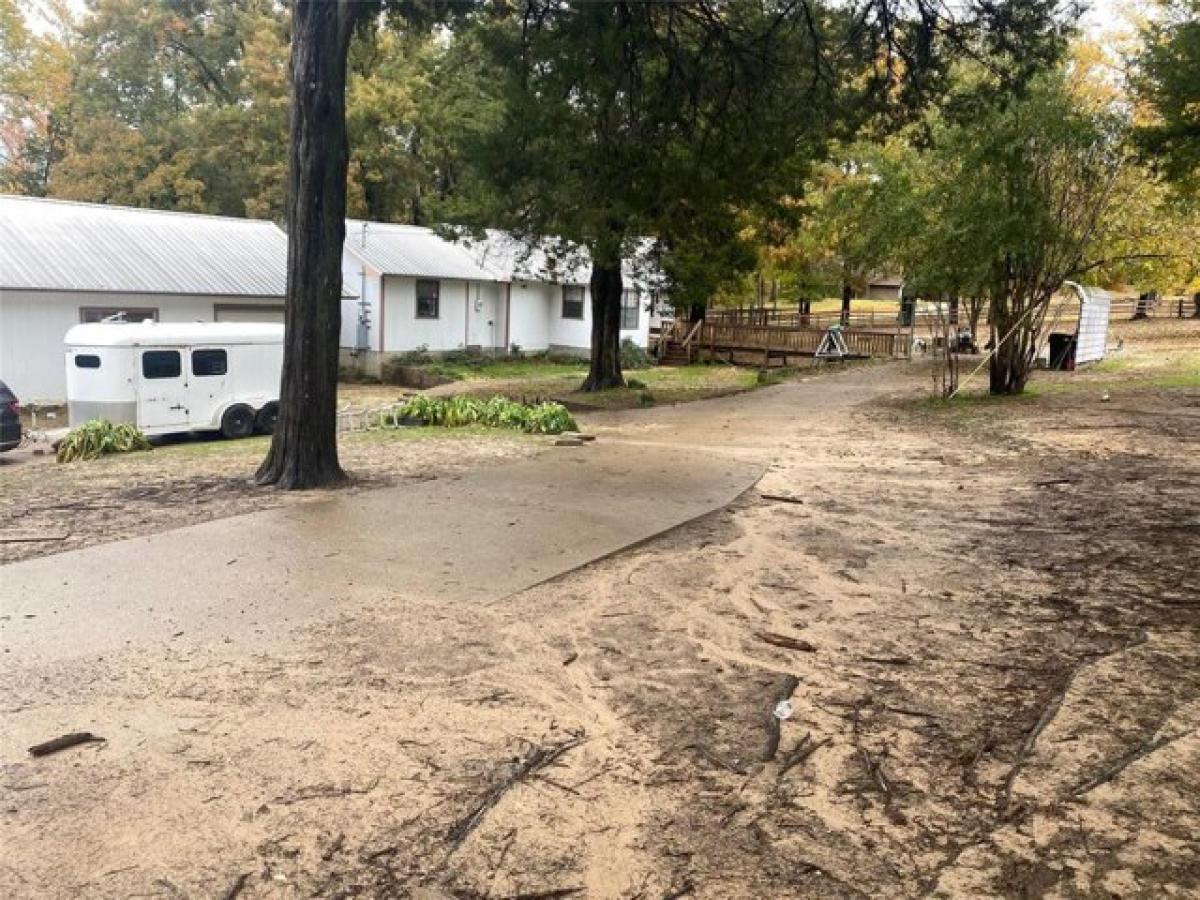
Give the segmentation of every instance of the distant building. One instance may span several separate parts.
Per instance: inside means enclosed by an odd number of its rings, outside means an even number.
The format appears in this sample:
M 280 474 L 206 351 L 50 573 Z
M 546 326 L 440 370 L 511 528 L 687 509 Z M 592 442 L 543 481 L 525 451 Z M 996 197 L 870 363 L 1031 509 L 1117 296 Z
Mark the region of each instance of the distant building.
M 869 300 L 900 302 L 903 283 L 903 277 L 895 274 L 878 274 L 868 279 L 865 298 Z

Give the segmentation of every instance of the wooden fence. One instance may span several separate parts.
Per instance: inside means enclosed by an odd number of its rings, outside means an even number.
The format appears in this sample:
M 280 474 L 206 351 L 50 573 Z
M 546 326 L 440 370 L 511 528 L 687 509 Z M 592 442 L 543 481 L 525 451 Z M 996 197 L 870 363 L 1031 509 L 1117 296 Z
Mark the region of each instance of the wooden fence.
M 832 311 L 804 314 L 795 307 L 763 307 L 759 308 L 711 308 L 706 314 L 707 320 L 717 323 L 823 329 L 841 321 L 840 311 Z M 898 304 L 873 303 L 866 308 L 853 306 L 845 325 L 879 331 L 916 328 L 919 333 L 940 326 L 939 315 L 933 312 L 919 311 L 914 313 L 912 325 L 901 323 Z M 1150 318 L 1186 318 L 1194 315 L 1194 302 L 1190 297 L 1170 296 L 1139 304 L 1138 297 L 1114 297 L 1111 302 L 1110 313 L 1112 321 L 1130 320 L 1140 316 Z M 1069 322 L 1078 318 L 1078 302 L 1051 303 L 1051 310 L 1059 314 L 1061 322 Z M 958 307 L 957 322 L 964 325 L 970 322 L 965 302 Z M 979 326 L 985 326 L 990 322 L 986 305 L 979 318 Z
M 765 363 L 772 358 L 786 358 L 790 356 L 814 356 L 825 333 L 825 328 L 732 324 L 705 320 L 692 342 L 692 347 L 711 358 L 716 358 L 723 353 L 761 353 Z M 907 332 L 889 331 L 872 331 L 849 328 L 841 332 L 852 355 L 889 358 L 909 356 L 912 341 Z

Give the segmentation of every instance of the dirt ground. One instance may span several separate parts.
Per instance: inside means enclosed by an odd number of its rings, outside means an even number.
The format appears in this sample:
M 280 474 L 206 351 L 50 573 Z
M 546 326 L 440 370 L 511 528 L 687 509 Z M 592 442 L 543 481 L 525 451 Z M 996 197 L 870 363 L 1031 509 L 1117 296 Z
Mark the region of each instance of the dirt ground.
M 1200 322 L 1121 328 L 1122 353 L 1095 371 L 1040 376 L 1028 399 L 931 404 L 922 365 L 870 367 L 748 395 L 733 436 L 713 435 L 701 405 L 597 416 L 588 423 L 601 440 L 670 441 L 695 452 L 769 450 L 775 462 L 757 489 L 724 511 L 514 597 L 473 608 L 396 597 L 363 616 L 331 618 L 307 628 L 302 639 L 247 658 L 219 645 L 169 646 L 32 674 L 5 689 L 6 714 L 37 710 L 48 722 L 120 732 L 132 754 L 95 743 L 39 761 L 4 754 L 0 892 L 13 897 L 388 897 L 461 898 L 1200 897 Z M 796 396 L 794 418 L 755 418 L 756 400 Z

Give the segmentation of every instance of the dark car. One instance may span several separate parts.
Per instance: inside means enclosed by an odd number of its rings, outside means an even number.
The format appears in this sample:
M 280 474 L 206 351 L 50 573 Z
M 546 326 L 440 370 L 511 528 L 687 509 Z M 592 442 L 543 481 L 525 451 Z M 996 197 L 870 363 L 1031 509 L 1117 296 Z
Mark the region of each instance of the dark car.
M 15 396 L 1 380 L 0 382 L 0 452 L 10 450 L 18 446 L 21 440 L 21 424 L 19 416 L 20 404 Z

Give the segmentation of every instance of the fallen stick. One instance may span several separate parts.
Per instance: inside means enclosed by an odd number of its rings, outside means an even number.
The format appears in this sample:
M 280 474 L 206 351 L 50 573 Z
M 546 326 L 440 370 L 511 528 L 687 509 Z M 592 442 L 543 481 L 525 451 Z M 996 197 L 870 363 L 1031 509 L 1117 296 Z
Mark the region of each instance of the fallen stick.
M 90 732 L 77 732 L 64 735 L 28 748 L 28 752 L 35 757 L 40 757 L 52 754 L 79 744 L 98 742 L 104 742 L 105 738 L 96 735 Z
M 705 747 L 699 744 L 689 744 L 683 749 L 691 749 L 707 761 L 719 767 L 738 775 L 743 776 L 748 774 L 745 769 L 727 760 Z
M 527 778 L 555 762 L 568 751 L 582 743 L 582 738 L 576 738 L 551 747 L 535 747 L 524 759 L 520 761 L 510 775 L 488 790 L 472 809 L 455 824 L 447 834 L 447 839 L 451 846 L 450 853 L 454 853 L 482 822 L 490 810 L 504 797 L 507 792 Z
M 248 873 L 240 873 L 232 882 L 226 891 L 223 896 L 223 900 L 235 900 L 240 894 L 244 888 L 249 877 Z
M 5 535 L 0 535 L 0 543 L 21 543 L 44 542 L 52 542 L 63 541 L 70 537 L 71 532 L 65 532 L 65 533 L 53 535 L 35 535 L 27 534 Z
M 787 675 L 782 678 L 780 685 L 771 702 L 770 710 L 767 717 L 767 738 L 762 757 L 763 762 L 770 762 L 777 753 L 781 738 L 781 719 L 775 715 L 775 710 L 781 702 L 790 699 L 800 682 L 798 678 L 792 675 Z
M 897 665 L 901 666 L 910 665 L 912 661 L 911 657 L 901 656 L 880 657 L 870 656 L 864 656 L 860 658 L 864 662 L 886 665 Z
M 813 742 L 810 734 L 806 734 L 799 744 L 785 759 L 780 767 L 777 777 L 782 778 L 792 769 L 806 761 L 810 756 L 823 746 L 829 743 L 829 738 L 824 738 L 819 741 Z
M 767 631 L 759 631 L 754 634 L 759 640 L 777 647 L 805 652 L 816 652 L 816 646 L 805 640 Z
M 1072 795 L 1081 796 L 1118 777 L 1133 763 L 1151 754 L 1192 732 L 1186 731 L 1174 736 L 1166 736 L 1142 742 L 1121 756 L 1094 776 L 1081 782 L 1072 789 Z
M 882 769 L 882 760 L 876 759 L 860 744 L 858 748 L 863 764 L 868 774 L 885 798 L 890 799 L 892 794 L 892 789 Z
M 805 500 L 793 496 L 765 493 L 759 495 L 764 500 L 795 504 L 804 504 Z
M 270 802 L 280 805 L 289 805 L 315 799 L 328 799 L 346 796 L 368 794 L 376 788 L 382 779 L 380 775 L 364 787 L 322 785 L 306 788 L 291 796 L 279 796 Z
M 504 900 L 552 900 L 581 893 L 585 890 L 581 885 L 572 887 L 559 888 L 519 893 L 505 896 Z

